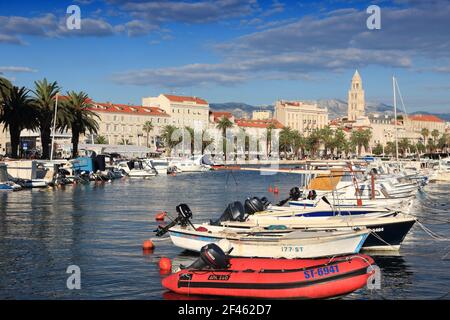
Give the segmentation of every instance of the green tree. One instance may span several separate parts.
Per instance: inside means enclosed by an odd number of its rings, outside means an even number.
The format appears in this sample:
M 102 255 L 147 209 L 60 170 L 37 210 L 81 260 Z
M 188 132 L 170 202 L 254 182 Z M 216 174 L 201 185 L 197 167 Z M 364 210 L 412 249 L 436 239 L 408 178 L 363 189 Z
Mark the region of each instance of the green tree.
M 174 136 L 177 130 L 176 126 L 170 125 L 165 125 L 163 129 L 161 136 L 161 137 L 164 142 L 164 144 L 167 149 L 167 153 L 170 154 L 172 150 L 175 146 L 181 142 L 182 138 L 181 136 L 177 139 L 175 140 Z
M 299 159 L 300 159 L 299 153 L 301 152 L 302 157 L 303 156 L 307 145 L 306 143 L 306 139 L 303 137 L 301 133 L 296 130 L 293 130 L 292 133 L 292 146 L 294 153 L 298 160 Z
M 50 154 L 51 133 L 54 114 L 55 98 L 60 88 L 56 82 L 49 83 L 46 78 L 35 82 L 34 99 L 34 105 L 36 108 L 36 116 L 37 124 L 40 130 L 42 149 L 42 159 L 48 159 Z M 60 110 L 57 115 L 57 128 L 59 128 L 61 124 L 59 121 L 62 113 Z
M 106 137 L 102 135 L 97 135 L 94 140 L 95 144 L 108 144 L 108 141 Z
M 337 154 L 340 155 L 345 147 L 345 146 L 347 142 L 345 134 L 343 130 L 341 129 L 337 129 L 334 134 L 333 145 L 333 146 L 336 150 Z
M 72 158 L 76 158 L 78 155 L 78 147 L 80 135 L 85 135 L 87 131 L 91 134 L 97 134 L 99 126 L 96 120 L 99 118 L 97 114 L 89 109 L 92 105 L 87 94 L 83 92 L 78 92 L 70 91 L 62 102 L 61 115 L 60 119 L 61 122 L 60 127 L 63 129 L 70 129 L 72 133 L 71 143 L 72 141 Z M 65 113 L 66 117 L 62 117 Z
M 307 149 L 309 152 L 311 157 L 315 157 L 319 149 L 321 140 L 320 133 L 318 129 L 314 129 L 306 138 Z
M 358 156 L 361 156 L 363 146 L 365 149 L 367 153 L 367 151 L 369 147 L 369 143 L 372 135 L 371 130 L 367 129 L 365 130 L 356 130 L 352 131 L 351 137 L 351 141 L 357 148 L 358 152 Z
M 213 143 L 214 143 L 214 139 L 209 137 L 207 130 L 202 130 L 202 146 L 201 150 L 202 154 L 204 154 L 207 147 Z
M 146 147 L 149 147 L 149 134 L 154 128 L 154 127 L 151 121 L 146 121 L 143 126 L 143 131 L 146 132 Z
M 396 146 L 394 142 L 390 141 L 388 142 L 387 143 L 385 149 L 385 154 L 388 155 L 395 155 L 396 151 Z
M 272 150 L 271 149 L 272 134 L 274 129 L 277 127 L 275 125 L 272 121 L 266 128 L 265 139 L 266 137 L 266 152 L 267 156 L 269 156 Z
M 421 142 L 420 141 L 415 144 L 415 150 L 418 154 L 423 153 L 427 150 L 426 149 L 425 145 Z
M 448 133 L 444 133 L 439 139 L 437 145 L 439 149 L 441 149 L 442 152 L 447 151 L 448 153 L 448 148 L 450 144 L 450 134 Z
M 224 116 L 222 116 L 218 123 L 217 122 L 216 128 L 222 131 L 224 158 L 225 162 L 227 159 L 227 139 L 226 134 L 227 130 L 233 127 L 234 127 L 234 125 L 232 121 L 226 117 Z
M 378 144 L 374 147 L 376 148 L 373 148 L 373 154 L 378 155 L 384 154 L 383 153 L 383 147 L 380 143 L 376 143 Z
M 407 138 L 403 138 L 399 141 L 398 146 L 399 150 L 404 158 L 407 152 L 410 147 L 410 143 L 408 139 Z
M 428 129 L 426 128 L 422 128 L 421 130 L 421 134 L 424 139 L 424 144 L 426 147 L 427 143 L 427 139 L 430 133 Z
M 329 150 L 334 148 L 333 144 L 334 140 L 333 130 L 328 126 L 326 126 L 323 128 L 318 130 L 318 134 L 322 143 L 323 143 L 324 147 L 324 156 L 326 156 Z
M 287 159 L 287 155 L 289 151 L 290 153 L 292 142 L 292 131 L 290 127 L 285 127 L 280 131 L 279 138 L 279 149 L 280 153 L 284 151 L 285 159 Z
M 29 90 L 24 87 L 19 88 L 15 86 L 10 87 L 4 86 L 0 91 L 1 100 L 2 102 L 0 112 L 0 123 L 4 123 L 4 130 L 9 129 L 10 135 L 11 148 L 12 152 L 11 155 L 14 159 L 18 157 L 18 149 L 20 142 L 20 134 L 23 129 L 34 129 L 34 120 L 35 114 L 32 105 L 32 101 L 28 94 L 29 94 Z
M 436 145 L 437 141 L 437 140 L 440 134 L 438 130 L 437 129 L 433 129 L 435 130 L 432 130 L 431 135 L 433 137 L 433 141 Z

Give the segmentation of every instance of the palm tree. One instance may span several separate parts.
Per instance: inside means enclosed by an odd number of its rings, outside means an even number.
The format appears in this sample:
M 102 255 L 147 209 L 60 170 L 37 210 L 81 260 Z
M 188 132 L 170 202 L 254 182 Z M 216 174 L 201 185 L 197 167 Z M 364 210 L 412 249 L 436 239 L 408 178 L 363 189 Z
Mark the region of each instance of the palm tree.
M 163 129 L 161 136 L 167 149 L 167 153 L 169 154 L 176 145 L 181 142 L 182 137 L 179 137 L 178 140 L 173 140 L 173 136 L 177 130 L 176 126 L 170 125 L 166 125 Z
M 227 158 L 226 141 L 226 133 L 228 129 L 233 127 L 234 125 L 232 121 L 226 117 L 224 116 L 222 116 L 218 123 L 217 122 L 216 128 L 222 131 L 223 142 L 224 152 L 224 159 L 226 162 Z
M 209 137 L 207 130 L 202 130 L 202 148 L 201 152 L 203 155 L 206 149 L 206 148 L 214 142 L 214 139 Z
M 268 157 L 271 152 L 271 148 L 272 134 L 273 131 L 276 127 L 274 123 L 272 122 L 267 126 L 266 131 L 266 135 L 265 133 L 266 141 L 266 153 Z
M 187 134 L 188 134 L 189 142 L 190 153 L 193 154 L 194 154 L 195 148 L 195 130 L 192 128 L 188 126 L 187 125 L 184 129 Z M 184 144 L 184 141 L 183 142 Z
M 42 149 L 42 158 L 45 159 L 49 158 L 51 138 L 51 133 L 52 123 L 54 115 L 54 111 L 55 99 L 58 92 L 60 88 L 56 82 L 49 83 L 46 78 L 42 80 L 35 82 L 35 89 L 33 92 L 35 96 L 34 100 L 34 104 L 37 110 L 37 124 L 40 130 Z M 57 128 L 58 126 L 58 119 L 57 121 Z M 59 120 L 59 115 L 57 115 L 57 116 Z
M 295 155 L 299 160 L 299 152 L 301 151 L 303 157 L 304 152 L 305 147 L 306 149 L 306 141 L 299 131 L 295 130 L 293 130 L 291 135 L 291 139 L 292 147 Z
M 339 155 L 340 155 L 345 147 L 347 140 L 346 142 L 346 137 L 344 132 L 342 129 L 338 129 L 335 131 L 333 145 L 336 149 L 336 153 Z
M 151 121 L 146 121 L 143 126 L 143 131 L 146 132 L 146 146 L 149 147 L 149 134 L 154 128 L 154 127 Z
M 324 156 L 326 156 L 329 148 L 330 150 L 333 146 L 333 132 L 329 126 L 325 126 L 324 128 L 320 129 L 319 128 L 318 134 L 319 132 L 320 139 L 324 145 Z
M 108 144 L 108 141 L 106 137 L 101 135 L 97 135 L 99 136 L 96 136 L 94 141 L 96 145 L 97 144 Z
M 426 128 L 422 128 L 421 131 L 421 135 L 423 136 L 424 140 L 424 145 L 427 146 L 427 138 L 429 135 L 429 130 Z
M 287 159 L 287 153 L 290 151 L 292 142 L 292 131 L 290 127 L 284 127 L 281 131 L 279 137 L 279 148 L 280 152 L 284 152 L 285 156 L 285 159 Z
M 28 94 L 29 90 L 24 87 L 21 88 L 14 86 L 9 89 L 5 86 L 0 90 L 2 105 L 0 112 L 0 123 L 4 123 L 4 130 L 9 129 L 11 142 L 11 148 L 12 152 L 11 155 L 14 159 L 18 157 L 18 149 L 20 142 L 20 134 L 23 129 L 32 129 L 34 126 L 34 118 L 35 114 L 32 105 L 32 101 Z
M 373 154 L 378 155 L 384 154 L 383 153 L 383 147 L 380 143 L 376 143 L 378 144 L 374 147 L 376 148 L 373 148 Z
M 367 152 L 372 133 L 369 129 L 365 130 L 356 130 L 352 132 L 351 136 L 351 140 L 354 145 L 358 148 L 358 156 L 360 156 L 362 151 L 362 147 L 364 147 Z
M 83 92 L 77 92 L 71 91 L 67 93 L 67 98 L 63 100 L 61 111 L 67 115 L 64 117 L 59 117 L 65 121 L 61 121 L 60 127 L 63 129 L 71 129 L 72 135 L 71 141 L 72 143 L 72 158 L 76 158 L 78 155 L 78 150 L 79 138 L 81 134 L 85 134 L 87 131 L 91 134 L 97 133 L 99 126 L 95 118 L 99 118 L 97 114 L 89 109 L 92 105 L 87 94 Z
M 396 151 L 396 146 L 394 142 L 390 141 L 388 142 L 387 143 L 385 149 L 385 154 L 394 155 Z
M 307 141 L 307 145 L 310 152 L 310 156 L 314 158 L 316 154 L 319 149 L 321 140 L 320 138 L 320 134 L 318 129 L 314 129 L 309 135 L 306 139 Z
M 432 130 L 431 135 L 433 137 L 433 141 L 436 145 L 436 141 L 440 134 L 438 130 L 437 129 L 433 129 L 435 130 Z
M 410 147 L 410 144 L 408 139 L 407 138 L 403 138 L 399 141 L 398 146 L 401 152 L 403 157 L 404 157 L 406 153 Z

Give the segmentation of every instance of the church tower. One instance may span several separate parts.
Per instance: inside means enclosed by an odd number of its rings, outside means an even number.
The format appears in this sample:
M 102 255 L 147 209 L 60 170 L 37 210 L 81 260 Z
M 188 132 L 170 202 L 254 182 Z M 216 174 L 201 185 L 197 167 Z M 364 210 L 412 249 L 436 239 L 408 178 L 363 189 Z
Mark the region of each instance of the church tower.
M 364 115 L 365 111 L 365 102 L 364 91 L 362 87 L 362 80 L 357 70 L 356 70 L 353 76 L 350 89 L 348 92 L 348 121 L 355 121 L 359 117 Z

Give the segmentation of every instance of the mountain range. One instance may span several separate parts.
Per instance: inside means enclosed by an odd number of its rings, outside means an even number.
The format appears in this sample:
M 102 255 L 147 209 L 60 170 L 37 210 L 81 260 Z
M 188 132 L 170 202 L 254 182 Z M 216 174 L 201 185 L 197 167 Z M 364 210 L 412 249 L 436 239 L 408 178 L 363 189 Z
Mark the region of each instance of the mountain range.
M 266 105 L 256 106 L 244 103 L 236 102 L 229 102 L 225 103 L 210 103 L 210 108 L 215 111 L 224 111 L 231 112 L 236 118 L 251 118 L 253 110 L 271 110 L 273 113 L 274 107 L 273 105 Z M 339 99 L 321 99 L 323 100 L 311 101 L 306 101 L 304 102 L 317 103 L 320 108 L 327 107 L 329 114 L 329 119 L 333 119 L 346 116 L 347 114 L 347 102 Z M 366 114 L 375 113 L 385 113 L 392 114 L 394 111 L 393 106 L 382 103 L 374 102 L 366 102 Z M 450 113 L 432 113 L 424 111 L 416 111 L 409 114 L 430 114 L 435 115 L 446 121 L 450 121 Z

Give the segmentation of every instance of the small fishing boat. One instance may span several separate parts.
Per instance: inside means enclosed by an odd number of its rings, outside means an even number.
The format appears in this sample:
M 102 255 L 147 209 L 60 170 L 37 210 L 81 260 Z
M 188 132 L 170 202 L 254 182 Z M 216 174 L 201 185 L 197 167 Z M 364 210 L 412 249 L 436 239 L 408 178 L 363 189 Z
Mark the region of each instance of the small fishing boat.
M 296 230 L 292 229 L 256 230 L 251 229 L 241 230 L 230 229 L 220 226 L 210 226 L 206 228 L 197 228 L 188 220 L 193 214 L 187 205 L 181 204 L 176 207 L 179 216 L 166 226 L 158 228 L 157 235 L 161 236 L 168 232 L 174 245 L 187 250 L 199 252 L 204 245 L 211 243 L 216 243 L 223 239 L 227 239 L 233 249 L 232 256 L 243 257 L 294 258 L 313 258 L 358 253 L 370 232 L 367 228 L 350 228 L 339 230 Z
M 374 261 L 371 257 L 364 255 L 356 255 L 322 259 L 298 259 L 288 260 L 284 259 L 236 258 L 229 259 L 218 245 L 211 244 L 202 248 L 200 258 L 190 266 L 168 276 L 162 280 L 162 285 L 169 290 L 179 294 L 190 295 L 201 295 L 277 299 L 298 298 L 308 299 L 331 298 L 348 294 L 365 286 L 371 276 L 375 274 Z

